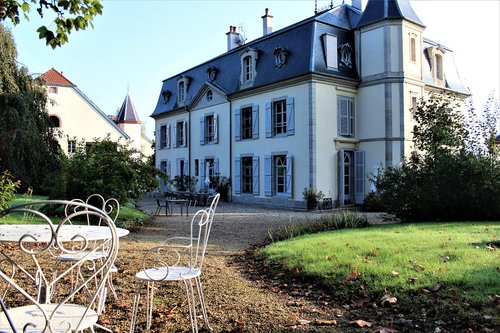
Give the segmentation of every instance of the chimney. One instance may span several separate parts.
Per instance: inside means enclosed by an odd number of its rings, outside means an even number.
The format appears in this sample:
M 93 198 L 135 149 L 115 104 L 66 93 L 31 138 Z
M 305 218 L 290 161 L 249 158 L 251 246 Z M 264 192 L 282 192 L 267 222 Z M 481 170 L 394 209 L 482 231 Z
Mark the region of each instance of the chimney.
M 266 15 L 262 16 L 263 22 L 263 34 L 264 36 L 268 34 L 272 33 L 272 20 L 273 16 L 269 15 L 269 10 L 267 7 L 265 10 L 265 14 Z
M 240 34 L 236 32 L 236 26 L 231 26 L 229 27 L 229 31 L 230 32 L 226 33 L 227 37 L 227 51 L 229 51 L 239 46 L 240 40 Z
M 362 11 L 362 0 L 352 0 L 352 7 L 353 7 L 359 10 L 360 11 Z

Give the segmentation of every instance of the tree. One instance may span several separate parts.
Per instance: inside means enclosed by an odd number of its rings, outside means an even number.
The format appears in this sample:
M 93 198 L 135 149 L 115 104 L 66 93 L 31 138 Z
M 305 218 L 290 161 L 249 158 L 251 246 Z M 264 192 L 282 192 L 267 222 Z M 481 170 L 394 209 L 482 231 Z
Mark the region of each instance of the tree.
M 60 162 L 59 158 L 60 148 L 57 139 L 57 133 L 51 125 L 50 117 L 46 111 L 47 93 L 43 83 L 40 79 L 34 79 L 28 74 L 28 70 L 24 67 L 18 68 L 16 60 L 17 54 L 12 35 L 0 25 L 0 120 L 0 167 L 0 171 L 9 170 L 16 179 L 20 179 L 23 191 L 28 187 L 39 189 L 44 180 L 50 173 L 59 169 Z
M 369 199 L 381 205 L 386 211 L 405 221 L 433 221 L 490 220 L 500 220 L 500 206 L 497 201 L 500 196 L 500 161 L 492 154 L 484 154 L 484 150 L 477 150 L 470 143 L 475 141 L 470 137 L 478 133 L 469 131 L 465 127 L 464 117 L 453 106 L 455 101 L 450 96 L 434 95 L 427 100 L 420 100 L 415 113 L 416 125 L 413 132 L 416 151 L 398 167 L 382 169 L 375 181 L 377 192 Z
M 158 187 L 159 183 L 156 177 L 160 171 L 147 162 L 143 161 L 143 156 L 138 152 L 129 148 L 128 144 L 111 141 L 109 137 L 102 139 L 95 138 L 93 144 L 87 146 L 84 142 L 79 143 L 75 153 L 63 165 L 62 171 L 59 176 L 51 178 L 46 187 L 52 189 L 49 193 L 51 197 L 71 199 L 77 198 L 84 199 L 94 193 L 98 193 L 107 198 L 113 197 L 123 204 L 129 201 L 137 201 L 142 194 Z
M 15 25 L 20 24 L 22 15 L 27 20 L 29 20 L 28 14 L 31 12 L 32 7 L 35 7 L 38 14 L 43 18 L 47 14 L 55 15 L 53 22 L 55 25 L 55 30 L 51 30 L 44 25 L 38 28 L 39 38 L 46 40 L 46 44 L 54 48 L 63 45 L 68 41 L 69 35 L 73 30 L 84 30 L 89 26 L 93 27 L 93 20 L 97 15 L 101 15 L 103 6 L 99 0 L 34 0 L 26 1 L 5 0 L 0 2 L 0 21 L 10 20 Z

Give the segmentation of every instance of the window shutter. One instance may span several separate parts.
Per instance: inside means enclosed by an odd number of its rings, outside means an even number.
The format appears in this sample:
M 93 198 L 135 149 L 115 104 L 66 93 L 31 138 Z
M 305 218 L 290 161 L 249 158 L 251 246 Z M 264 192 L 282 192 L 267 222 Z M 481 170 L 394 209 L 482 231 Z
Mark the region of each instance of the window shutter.
M 265 158 L 264 162 L 265 182 L 265 196 L 269 196 L 268 197 L 272 195 L 272 158 L 269 154 L 264 157 Z
M 343 206 L 344 204 L 344 150 L 340 149 L 337 156 L 338 160 L 338 178 L 339 176 L 338 183 L 339 187 L 338 189 L 339 193 L 338 197 L 339 199 L 339 206 Z
M 295 131 L 295 127 L 294 114 L 295 114 L 294 109 L 294 98 L 289 96 L 286 100 L 286 119 L 287 123 L 286 125 L 287 135 L 294 135 Z
M 205 187 L 205 179 L 206 171 L 205 164 L 206 166 L 205 160 L 201 159 L 200 161 L 200 165 L 199 169 L 200 173 L 200 189 L 204 189 Z
M 293 176 L 293 172 L 292 157 L 289 153 L 286 157 L 286 163 L 287 161 L 286 170 L 286 193 L 287 197 L 291 198 L 293 193 L 292 190 Z
M 169 179 L 172 179 L 171 174 L 171 162 L 172 161 L 168 160 L 166 166 L 166 173 Z
M 160 134 L 159 147 L 160 149 L 165 148 L 166 145 L 165 140 L 166 130 L 166 126 L 161 126 L 160 129 Z
M 349 106 L 349 100 L 345 98 L 341 98 L 340 97 L 338 106 L 339 110 L 339 134 L 345 136 L 349 135 L 349 110 L 348 112 Z
M 252 138 L 254 139 L 258 139 L 259 135 L 259 106 L 258 104 L 254 104 L 252 107 Z
M 240 141 L 241 139 L 241 109 L 239 108 L 235 110 L 235 129 L 234 127 L 235 133 L 235 141 Z
M 182 143 L 182 147 L 186 147 L 187 145 L 187 121 L 183 121 L 182 123 L 183 131 Z
M 186 176 L 190 175 L 189 174 L 189 161 L 190 160 L 186 159 L 184 161 L 184 167 L 183 174 Z
M 205 117 L 203 116 L 201 117 L 200 118 L 200 145 L 204 145 L 205 143 Z
M 214 167 L 213 165 L 214 171 L 214 175 L 216 175 L 220 174 L 219 167 L 219 158 L 214 158 Z
M 272 104 L 271 102 L 267 102 L 265 107 L 266 133 L 266 138 L 268 138 L 272 137 Z
M 364 190 L 365 180 L 365 151 L 355 151 L 355 204 L 362 204 L 364 200 L 364 196 L 365 192 Z
M 177 125 L 174 125 L 173 128 L 173 147 L 176 148 L 177 146 Z
M 259 156 L 253 156 L 252 161 L 252 166 L 253 186 L 253 193 L 254 195 L 258 195 L 259 193 Z
M 214 143 L 217 144 L 218 142 L 218 115 L 216 114 L 214 114 Z
M 176 175 L 179 176 L 181 175 L 181 159 L 177 159 L 176 164 Z
M 241 161 L 239 156 L 236 156 L 234 162 L 234 193 L 239 195 L 241 192 L 241 180 L 240 176 L 241 168 Z
M 166 143 L 166 148 L 170 149 L 171 148 L 171 144 L 170 140 L 171 136 L 170 134 L 171 130 L 171 124 L 168 124 L 166 127 L 166 139 L 165 137 Z

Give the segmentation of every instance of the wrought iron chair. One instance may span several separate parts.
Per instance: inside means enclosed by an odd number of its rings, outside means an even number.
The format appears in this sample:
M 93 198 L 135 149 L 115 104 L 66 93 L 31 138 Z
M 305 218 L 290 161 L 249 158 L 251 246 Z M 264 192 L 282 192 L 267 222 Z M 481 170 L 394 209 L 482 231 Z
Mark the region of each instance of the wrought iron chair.
M 214 215 L 220 197 L 218 193 L 213 199 L 210 207 L 196 212 L 191 221 L 189 236 L 185 237 L 170 237 L 159 246 L 153 248 L 146 252 L 143 262 L 143 269 L 136 274 L 136 285 L 132 313 L 130 333 L 134 333 L 136 324 L 141 290 L 145 283 L 147 288 L 147 302 L 146 325 L 148 330 L 152 323 L 154 283 L 182 281 L 185 287 L 192 332 L 198 332 L 195 293 L 193 283 L 195 283 L 198 300 L 203 316 L 206 327 L 211 330 L 203 294 L 201 280 L 202 269 Z
M 120 204 L 116 199 L 112 198 L 106 200 L 101 194 L 92 194 L 86 199 L 85 203 L 91 205 L 100 209 L 113 219 L 114 224 L 115 223 L 120 211 Z M 118 299 L 116 291 L 113 284 L 112 274 L 118 272 L 117 267 L 113 264 L 111 268 L 109 276 L 107 280 L 107 286 L 103 291 L 103 296 L 99 301 L 98 311 L 99 313 L 104 310 L 104 306 L 107 295 L 108 287 L 116 301 Z M 82 257 L 87 255 L 87 253 L 83 251 L 79 253 L 60 253 L 57 258 L 60 262 L 79 261 Z M 83 220 L 88 225 L 95 225 L 100 226 L 103 221 L 100 217 L 96 218 L 89 215 L 84 215 Z M 108 256 L 107 250 L 105 247 L 102 251 L 97 251 L 87 260 L 102 260 Z M 65 206 L 65 216 L 83 208 L 81 206 L 75 205 L 70 206 Z M 75 199 L 71 201 L 83 203 L 83 200 L 79 199 Z M 77 271 L 76 280 L 82 274 Z M 87 265 L 86 268 L 90 270 L 92 266 Z M 71 219 L 68 219 L 68 223 L 72 223 Z
M 165 203 L 162 204 L 160 200 L 161 199 L 156 198 L 157 206 L 155 213 L 155 215 L 157 215 L 161 214 L 162 209 L 166 210 L 165 211 L 165 215 L 168 215 L 167 208 L 168 210 L 167 204 Z
M 118 251 L 118 237 L 114 222 L 104 211 L 88 204 L 75 201 L 46 200 L 20 204 L 0 211 L 0 218 L 10 214 L 18 214 L 34 223 L 29 225 L 0 225 L 1 241 L 12 242 L 12 246 L 2 247 L 2 259 L 0 263 L 0 288 L 5 288 L 4 293 L 5 310 L 0 313 L 0 331 L 11 332 L 67 333 L 72 332 L 82 332 L 87 329 L 94 331 L 94 326 L 112 332 L 112 330 L 98 324 L 99 315 L 96 309 L 97 300 L 102 294 Z M 75 255 L 85 253 L 80 260 L 68 262 L 63 269 L 55 269 L 57 258 L 52 251 Z M 71 287 L 65 282 L 71 274 L 90 261 L 93 269 L 80 275 L 80 279 Z M 90 216 L 101 220 L 101 226 L 72 226 L 71 220 Z M 106 257 L 98 261 L 91 259 L 97 252 L 107 252 Z M 62 211 L 69 207 L 72 213 L 63 216 Z

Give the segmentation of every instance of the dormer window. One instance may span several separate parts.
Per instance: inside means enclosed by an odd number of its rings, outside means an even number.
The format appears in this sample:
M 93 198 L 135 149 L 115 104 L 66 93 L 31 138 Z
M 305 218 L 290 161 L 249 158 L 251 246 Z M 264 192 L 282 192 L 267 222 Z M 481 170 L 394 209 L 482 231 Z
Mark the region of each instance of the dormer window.
M 439 45 L 426 49 L 428 57 L 430 63 L 431 71 L 434 82 L 437 86 L 443 86 L 446 84 L 446 80 L 444 72 L 444 68 L 445 64 L 444 65 L 445 57 L 444 59 L 445 50 Z
M 253 86 L 257 73 L 256 72 L 256 65 L 258 58 L 258 52 L 256 49 L 248 48 L 241 54 L 241 66 L 240 85 L 241 89 Z
M 185 76 L 181 76 L 178 81 L 178 103 L 182 105 L 183 104 L 186 102 L 187 93 L 187 89 L 189 84 L 189 78 Z

